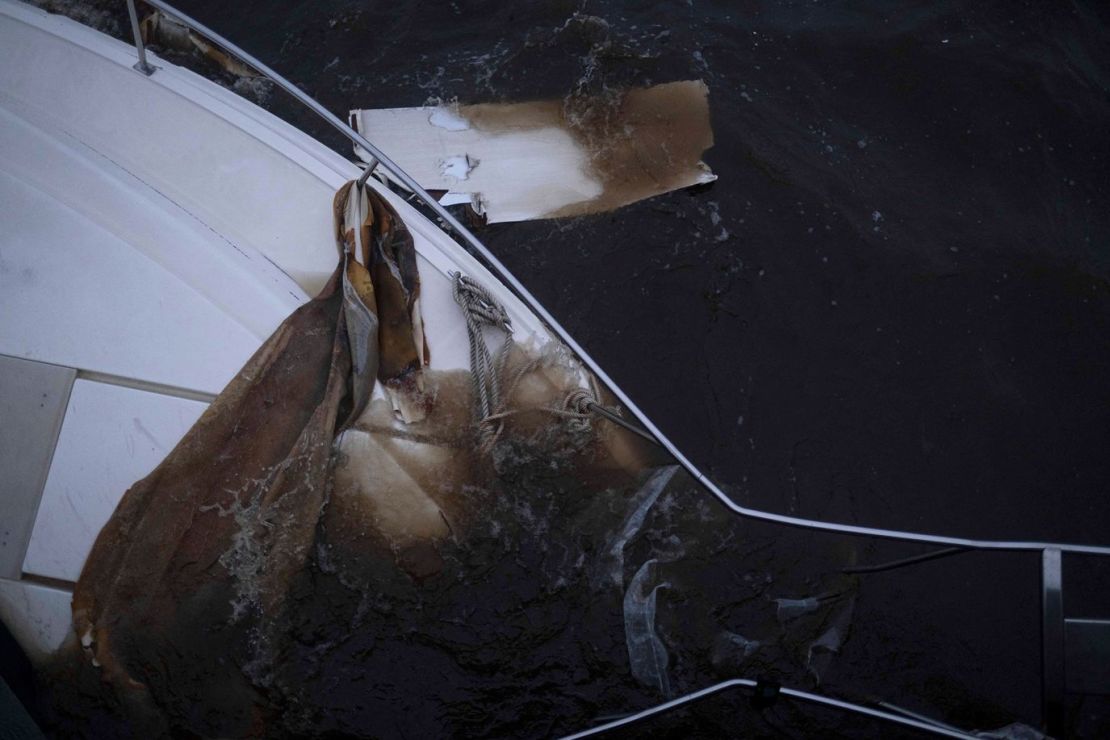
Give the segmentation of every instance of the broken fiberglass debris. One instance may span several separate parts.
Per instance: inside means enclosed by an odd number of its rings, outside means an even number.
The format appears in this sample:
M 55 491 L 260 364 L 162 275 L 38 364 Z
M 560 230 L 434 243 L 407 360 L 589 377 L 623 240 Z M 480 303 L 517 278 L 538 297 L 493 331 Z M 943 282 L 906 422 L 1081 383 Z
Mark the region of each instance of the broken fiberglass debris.
M 445 203 L 469 202 L 491 223 L 587 214 L 605 211 L 670 191 L 713 181 L 717 178 L 701 160 L 702 153 L 713 145 L 707 88 L 702 81 L 682 81 L 594 96 L 571 96 L 563 100 L 409 108 L 352 110 L 351 123 L 428 190 L 447 191 Z M 356 146 L 356 155 L 368 162 L 372 155 Z
M 816 682 L 820 684 L 822 675 L 831 664 L 832 656 L 840 652 L 843 643 L 847 636 L 850 626 L 855 604 L 855 597 L 850 597 L 845 605 L 833 616 L 826 629 L 819 637 L 810 644 L 807 656 L 807 664 Z
M 629 514 L 622 523 L 617 535 L 606 546 L 600 559 L 599 578 L 607 580 L 620 589 L 624 584 L 624 548 L 639 531 L 643 525 L 649 511 L 656 501 L 659 495 L 677 472 L 679 466 L 668 466 L 657 470 L 633 498 Z

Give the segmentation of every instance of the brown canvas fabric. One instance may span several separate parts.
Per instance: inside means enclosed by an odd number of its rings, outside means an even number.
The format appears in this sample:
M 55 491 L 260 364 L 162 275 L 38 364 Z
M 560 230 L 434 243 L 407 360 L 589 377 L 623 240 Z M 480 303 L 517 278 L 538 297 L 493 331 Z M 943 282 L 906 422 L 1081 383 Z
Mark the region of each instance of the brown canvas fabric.
M 151 714 L 155 704 L 163 707 L 192 702 L 221 709 L 192 729 L 207 734 L 249 734 L 264 714 L 264 702 L 237 666 L 259 661 L 271 633 L 282 623 L 286 591 L 296 572 L 304 567 L 329 490 L 334 438 L 367 402 L 377 373 L 376 301 L 369 270 L 355 259 L 351 233 L 340 234 L 343 254 L 332 278 L 318 296 L 294 312 L 261 347 L 153 473 L 130 487 L 96 541 L 73 594 L 74 624 L 81 647 L 135 714 Z M 412 252 L 412 242 L 390 240 L 387 204 L 372 196 L 376 206 L 364 226 L 365 244 L 374 245 L 387 238 L 392 254 Z M 190 676 L 196 678 L 199 695 L 180 695 Z M 337 217 L 348 192 L 350 184 L 337 194 Z M 393 358 L 401 344 L 395 339 L 385 356 Z
M 469 691 L 487 681 L 490 664 L 506 674 L 495 694 L 517 685 L 511 670 L 547 671 L 546 641 L 576 638 L 577 629 L 557 627 L 564 606 L 540 607 L 524 621 L 556 619 L 547 627 L 512 627 L 536 592 L 587 600 L 592 551 L 620 517 L 625 498 L 652 463 L 642 441 L 617 427 L 600 427 L 565 412 L 566 398 L 582 386 L 581 368 L 560 345 L 512 345 L 504 363 L 506 406 L 493 450 L 480 443 L 469 372 L 428 370 L 414 244 L 395 213 L 371 190 L 362 195 L 348 183 L 334 200 L 339 261 L 328 285 L 275 331 L 162 463 L 128 490 L 96 541 L 74 592 L 73 613 L 78 649 L 59 654 L 54 687 L 56 722 L 78 735 L 244 737 L 342 734 L 372 737 L 399 731 L 437 734 L 469 726 L 449 706 L 491 707 Z M 425 660 L 440 665 L 455 693 L 435 688 L 421 676 Z M 505 647 L 511 658 L 465 659 L 468 649 Z M 409 701 L 440 707 L 437 714 L 405 713 Z M 88 718 L 107 715 L 116 723 L 100 729 Z M 593 607 L 573 609 L 585 621 Z M 384 394 L 371 397 L 378 381 Z

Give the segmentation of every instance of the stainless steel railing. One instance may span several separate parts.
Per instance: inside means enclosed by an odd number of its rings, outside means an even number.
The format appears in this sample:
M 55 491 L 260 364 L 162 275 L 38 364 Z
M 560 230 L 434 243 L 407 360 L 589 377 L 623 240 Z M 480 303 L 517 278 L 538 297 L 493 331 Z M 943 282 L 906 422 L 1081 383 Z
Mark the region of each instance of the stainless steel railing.
M 149 5 L 176 19 L 254 69 L 372 156 L 364 178 L 376 167 L 382 168 L 394 180 L 410 190 L 421 203 L 435 214 L 449 230 L 480 258 L 502 283 L 515 293 L 619 400 L 622 404 L 692 477 L 734 514 L 750 519 L 793 527 L 840 534 L 871 537 L 970 550 L 992 550 L 1037 552 L 1041 553 L 1045 717 L 1051 731 L 1059 732 L 1065 695 L 1063 661 L 1062 555 L 1066 553 L 1110 556 L 1110 546 L 1015 540 L 985 540 L 822 521 L 784 515 L 743 506 L 734 501 L 683 454 L 556 319 L 472 232 L 461 223 L 407 173 L 365 137 L 272 68 L 210 28 L 161 0 L 143 0 Z M 134 0 L 126 0 L 138 57 L 135 69 L 149 77 L 158 69 L 149 63 L 142 38 Z M 841 702 L 845 706 L 877 717 L 876 710 Z
M 861 714 L 890 723 L 944 737 L 965 738 L 978 738 L 979 736 L 886 704 L 884 706 L 894 709 L 899 709 L 899 713 L 878 708 L 863 706 L 835 698 L 789 688 L 783 687 L 776 690 L 779 695 L 803 702 Z M 626 727 L 659 716 L 708 697 L 728 691 L 743 690 L 759 690 L 760 682 L 749 679 L 729 679 L 644 710 L 562 738 L 562 740 L 577 740 Z

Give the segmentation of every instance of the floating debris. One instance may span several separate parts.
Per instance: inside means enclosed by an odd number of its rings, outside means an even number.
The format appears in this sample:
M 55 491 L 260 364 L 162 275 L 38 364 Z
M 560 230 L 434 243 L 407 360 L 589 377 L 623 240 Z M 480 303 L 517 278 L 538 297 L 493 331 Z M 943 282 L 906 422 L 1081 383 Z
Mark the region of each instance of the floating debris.
M 447 203 L 473 203 L 490 223 L 578 215 L 606 211 L 673 190 L 710 182 L 717 178 L 699 158 L 713 143 L 706 85 L 700 81 L 684 81 L 593 96 L 575 93 L 562 100 L 351 111 L 351 122 L 427 189 L 446 192 Z M 357 146 L 356 154 L 366 162 L 372 156 Z
M 644 563 L 634 576 L 625 595 L 623 605 L 626 641 L 628 650 L 631 673 L 639 681 L 658 690 L 660 694 L 669 698 L 671 694 L 670 684 L 667 671 L 668 661 L 667 650 L 656 632 L 655 625 L 658 592 L 667 583 L 657 583 L 657 560 L 651 559 Z

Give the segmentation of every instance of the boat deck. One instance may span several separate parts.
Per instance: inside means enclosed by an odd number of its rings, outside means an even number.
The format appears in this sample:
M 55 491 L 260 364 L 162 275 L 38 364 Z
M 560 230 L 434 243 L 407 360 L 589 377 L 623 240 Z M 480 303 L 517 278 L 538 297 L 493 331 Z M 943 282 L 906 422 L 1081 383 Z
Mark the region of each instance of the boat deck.
M 360 173 L 356 165 L 236 94 L 155 56 L 158 73 L 148 77 L 134 70 L 135 49 L 75 22 L 17 2 L 0 3 L 0 222 L 0 416 L 20 421 L 4 425 L 0 461 L 5 477 L 0 505 L 0 615 L 32 656 L 52 650 L 69 633 L 69 583 L 75 581 L 97 533 L 128 486 L 156 466 L 277 324 L 321 287 L 336 266 L 331 202 L 336 188 Z M 391 192 L 385 192 L 416 238 L 432 369 L 466 368 L 469 360 L 465 323 L 452 297 L 447 273 L 458 270 L 488 284 L 506 306 L 519 337 L 547 336 L 540 321 L 448 237 Z

